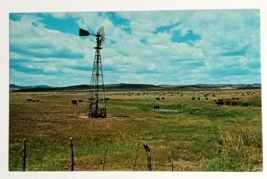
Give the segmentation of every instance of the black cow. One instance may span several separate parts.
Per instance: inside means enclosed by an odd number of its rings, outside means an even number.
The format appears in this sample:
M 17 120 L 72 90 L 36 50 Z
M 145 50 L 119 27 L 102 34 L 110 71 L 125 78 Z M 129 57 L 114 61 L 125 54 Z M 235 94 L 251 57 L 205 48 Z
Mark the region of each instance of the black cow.
M 242 106 L 247 107 L 248 107 L 249 104 L 247 103 L 243 103 Z
M 161 108 L 158 106 L 154 106 L 154 110 L 157 109 L 159 110 Z
M 32 99 L 27 99 L 27 102 L 32 102 Z
M 223 101 L 219 101 L 215 103 L 219 106 L 222 105 L 223 105 Z
M 193 97 L 192 100 L 195 100 L 195 97 Z
M 237 102 L 232 102 L 233 107 L 236 106 L 237 106 Z
M 77 101 L 80 103 L 81 103 L 84 101 L 82 100 Z
M 156 100 L 160 100 L 160 98 L 156 98 Z
M 165 100 L 164 96 L 163 98 L 162 96 L 162 100 Z
M 78 103 L 77 100 L 72 100 L 72 102 L 71 100 L 72 104 L 77 106 Z

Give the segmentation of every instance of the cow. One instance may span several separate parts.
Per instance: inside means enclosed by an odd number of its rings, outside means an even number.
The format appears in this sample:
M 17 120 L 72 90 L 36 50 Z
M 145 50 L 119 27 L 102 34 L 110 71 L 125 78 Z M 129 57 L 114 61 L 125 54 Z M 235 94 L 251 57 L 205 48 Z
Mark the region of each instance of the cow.
M 223 105 L 223 101 L 219 101 L 215 103 L 219 106 L 222 105 Z
M 183 97 L 183 95 L 180 96 Z
M 39 102 L 39 100 L 36 100 L 36 102 Z
M 217 102 L 215 99 L 214 102 Z
M 247 107 L 248 107 L 249 104 L 247 103 L 243 103 L 242 106 Z
M 32 102 L 35 102 L 35 100 L 32 100 Z
M 200 100 L 200 97 L 198 97 L 198 100 Z
M 158 106 L 154 106 L 154 110 L 157 109 L 159 110 L 161 108 Z
M 236 98 L 236 100 L 239 100 L 239 98 Z
M 207 96 L 206 99 L 207 100 L 208 100 Z
M 77 104 L 77 100 L 72 100 L 72 102 L 71 100 L 72 104 L 77 106 L 78 102 Z
M 226 102 L 226 105 L 229 106 L 230 104 L 230 102 Z
M 218 102 L 223 102 L 223 99 L 218 99 Z
M 82 100 L 77 101 L 80 103 L 81 103 L 84 101 Z
M 105 100 L 110 100 L 110 98 L 105 98 Z
M 193 97 L 192 100 L 195 100 L 195 97 Z
M 32 99 L 27 99 L 27 102 L 32 102 Z
M 237 102 L 232 102 L 232 106 L 235 107 L 233 106 L 237 106 Z
M 156 98 L 156 100 L 160 100 L 160 98 Z
M 213 94 L 212 97 L 215 97 L 215 94 Z
M 162 96 L 162 100 L 165 100 L 164 96 L 163 98 Z

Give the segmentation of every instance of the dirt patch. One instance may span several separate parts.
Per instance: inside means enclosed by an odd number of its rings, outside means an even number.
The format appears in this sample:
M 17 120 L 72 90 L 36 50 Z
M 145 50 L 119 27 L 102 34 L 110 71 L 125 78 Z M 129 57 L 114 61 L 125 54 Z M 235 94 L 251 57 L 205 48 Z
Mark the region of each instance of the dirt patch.
M 186 171 L 198 171 L 199 169 L 199 165 L 198 163 L 184 160 L 180 159 L 182 160 L 174 161 L 173 164 L 175 166 L 179 166 L 177 167 L 181 169 L 179 170 Z
M 110 117 L 113 119 L 119 121 L 124 121 L 130 118 L 128 117 L 130 116 L 113 116 L 115 117 Z
M 108 115 L 107 118 L 92 118 L 89 117 L 85 114 L 80 114 L 82 115 L 78 115 L 78 118 L 84 119 L 88 119 L 92 120 L 97 119 L 97 121 L 101 120 L 102 119 L 104 120 L 111 119 L 119 121 L 124 121 L 130 118 L 129 116 L 114 116 Z
M 88 116 L 84 114 L 85 115 L 80 115 L 77 117 L 84 119 L 88 119 Z
M 172 112 L 183 113 L 185 111 L 181 110 L 170 110 L 160 109 L 155 111 L 164 112 Z M 153 111 L 154 111 L 154 110 L 153 109 Z

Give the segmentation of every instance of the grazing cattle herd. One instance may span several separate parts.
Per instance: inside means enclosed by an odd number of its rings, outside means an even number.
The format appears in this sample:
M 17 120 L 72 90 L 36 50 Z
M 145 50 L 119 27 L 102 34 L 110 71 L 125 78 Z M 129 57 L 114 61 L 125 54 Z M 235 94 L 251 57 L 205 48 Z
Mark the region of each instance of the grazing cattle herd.
M 82 100 L 71 100 L 72 105 L 76 105 L 76 107 L 78 103 L 82 103 L 84 101 Z M 27 100 L 27 104 L 29 102 L 40 102 L 40 101 L 38 98 L 37 100 L 31 99 L 28 98 Z M 54 97 L 54 94 L 53 95 Z
M 237 107 L 238 104 L 243 107 L 248 107 L 249 105 L 249 103 L 247 102 L 242 103 L 241 100 L 239 103 L 236 101 L 240 100 L 240 97 L 233 97 L 229 98 L 224 98 L 214 99 L 213 101 L 215 105 L 219 106 L 223 106 L 224 104 L 227 106 Z M 222 92 L 217 94 L 217 95 L 221 95 L 226 94 L 236 96 L 238 95 L 245 96 L 244 92 L 239 92 L 241 93 L 235 92 L 236 93 L 224 92 Z M 184 94 L 189 94 L 190 96 L 190 93 L 184 92 L 185 93 L 181 92 L 167 92 L 162 94 L 163 95 L 170 93 L 172 93 L 168 96 L 173 96 L 176 94 L 180 94 L 180 97 L 183 97 Z M 207 101 L 209 100 L 208 95 L 212 95 L 210 96 L 214 98 L 217 96 L 214 93 L 212 94 L 205 94 L 203 95 L 204 97 Z M 199 97 L 192 96 L 194 97 L 191 97 L 191 100 L 196 100 L 200 101 L 201 99 L 200 95 Z M 250 92 L 245 92 L 248 93 L 246 94 L 251 96 L 255 94 L 255 92 L 253 91 Z M 160 99 L 164 100 L 166 98 L 164 97 L 156 97 L 156 100 L 160 100 Z M 161 108 L 158 106 L 154 106 L 154 110 L 157 109 L 159 110 Z M 199 94 L 202 94 L 200 91 Z M 246 98 L 245 99 L 246 101 Z
M 72 105 L 76 105 L 77 107 L 78 103 L 82 103 L 84 101 L 82 100 L 71 100 Z
M 201 97 L 204 97 L 205 101 L 209 101 L 212 100 L 215 105 L 219 107 L 220 105 L 220 107 L 224 105 L 228 106 L 237 107 L 238 105 L 244 107 L 248 107 L 250 103 L 246 101 L 247 98 L 246 96 L 251 96 L 255 95 L 255 91 L 251 90 L 245 91 L 240 91 L 207 91 L 206 92 L 202 91 L 164 91 L 158 92 L 154 91 L 146 92 L 117 92 L 107 93 L 107 96 L 113 96 L 117 95 L 128 96 L 133 96 L 152 95 L 156 95 L 159 97 L 153 98 L 161 102 L 160 100 L 166 100 L 166 96 L 168 102 L 168 96 L 172 97 L 174 99 L 175 95 L 179 95 L 181 98 L 185 96 L 185 98 L 188 97 L 193 101 L 201 101 Z M 77 100 L 71 100 L 71 104 L 76 107 L 79 103 L 83 103 L 83 102 L 82 98 Z M 40 100 L 38 99 L 33 99 L 29 98 L 28 97 L 27 102 L 40 102 Z M 160 110 L 160 106 L 154 106 L 154 110 Z M 214 99 L 217 96 L 221 96 L 220 98 Z M 107 100 L 112 100 L 109 98 L 104 98 Z M 74 92 L 69 92 L 70 95 Z M 240 99 L 242 100 L 246 100 L 244 101 L 240 101 Z M 224 96 L 228 96 L 227 98 Z
M 39 102 L 39 100 L 29 99 L 27 99 L 27 102 Z

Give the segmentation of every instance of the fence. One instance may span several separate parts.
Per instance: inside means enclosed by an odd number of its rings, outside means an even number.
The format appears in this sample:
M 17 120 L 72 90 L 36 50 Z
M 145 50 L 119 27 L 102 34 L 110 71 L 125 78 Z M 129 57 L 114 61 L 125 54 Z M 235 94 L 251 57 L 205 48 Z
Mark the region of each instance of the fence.
M 73 140 L 71 136 L 69 140 L 70 144 L 70 151 L 71 171 L 74 171 L 75 162 L 74 159 L 74 149 Z M 151 152 L 149 146 L 147 144 L 143 144 L 143 146 L 147 154 L 147 162 L 148 170 L 151 171 L 152 171 Z M 24 144 L 23 151 L 23 171 L 26 171 L 26 167 L 27 149 L 27 142 L 25 138 L 24 137 L 23 144 Z M 139 150 L 139 146 L 140 142 L 138 142 L 137 149 L 134 161 L 133 167 L 133 171 L 136 171 L 136 165 L 138 157 Z M 105 166 L 107 153 L 107 149 L 106 147 L 103 159 L 103 171 L 105 171 Z M 174 152 L 174 148 L 172 148 L 172 156 L 171 160 L 172 164 L 171 165 L 171 171 L 175 171 L 173 169 L 173 164 L 174 158 L 173 160 Z

